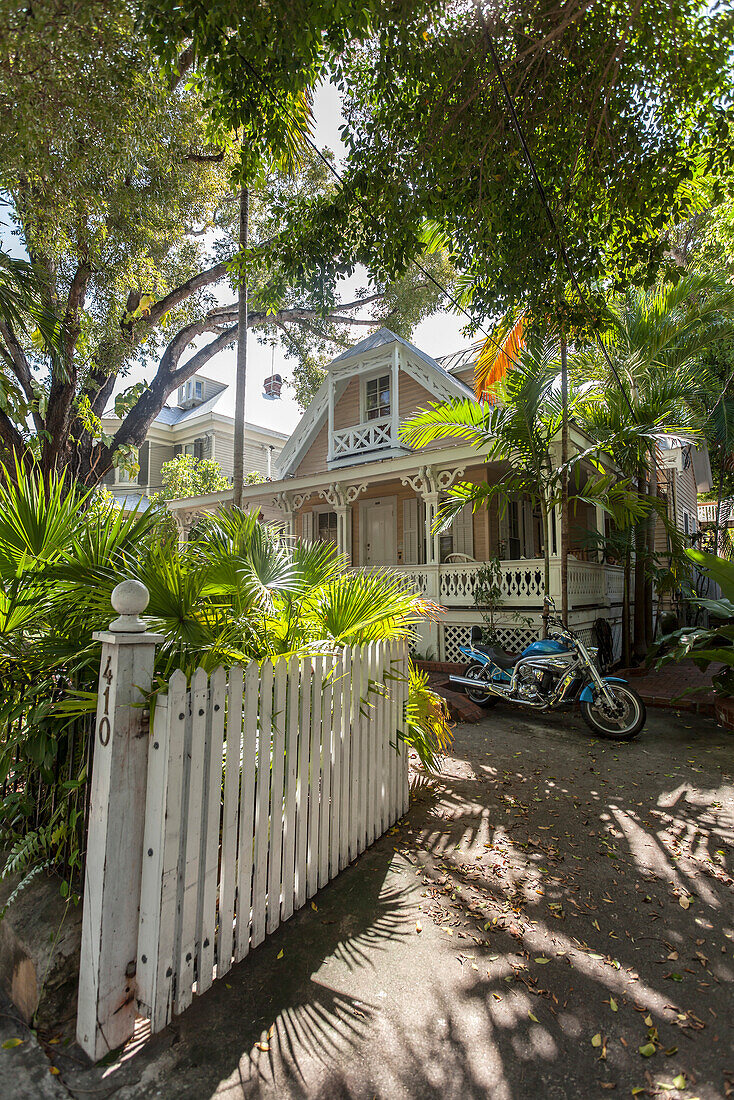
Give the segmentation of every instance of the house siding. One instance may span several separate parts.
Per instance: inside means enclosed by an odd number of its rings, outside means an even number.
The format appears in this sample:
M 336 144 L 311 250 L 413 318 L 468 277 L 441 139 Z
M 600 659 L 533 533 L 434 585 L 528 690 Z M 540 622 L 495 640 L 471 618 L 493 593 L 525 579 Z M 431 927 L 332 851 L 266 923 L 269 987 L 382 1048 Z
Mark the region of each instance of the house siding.
M 328 424 L 324 424 L 311 445 L 294 471 L 295 477 L 307 476 L 325 472 L 327 468 L 328 438 Z
M 408 374 L 401 372 L 399 380 L 399 398 L 398 405 L 399 415 L 401 420 L 432 404 L 440 403 L 440 399 L 425 388 Z M 450 442 L 450 437 L 440 439 L 426 445 L 421 450 L 445 449 Z M 462 441 L 457 440 L 457 444 Z
M 173 459 L 175 455 L 175 449 L 173 445 L 166 445 L 151 441 L 149 446 L 148 469 L 148 477 L 147 484 L 150 492 L 154 493 L 160 491 L 162 487 L 162 481 L 161 468 L 163 464 Z
M 245 449 L 244 468 L 245 474 L 255 471 L 266 477 L 268 472 L 267 449 L 260 441 L 248 441 L 247 432 L 245 438 Z M 234 470 L 234 442 L 231 436 L 215 433 L 213 458 L 220 464 L 224 473 L 227 477 L 232 478 Z M 272 477 L 277 476 L 277 459 L 282 447 L 274 446 L 272 457 Z
M 350 380 L 334 408 L 334 428 L 338 430 L 358 425 L 361 421 L 360 394 L 360 377 L 355 377 Z

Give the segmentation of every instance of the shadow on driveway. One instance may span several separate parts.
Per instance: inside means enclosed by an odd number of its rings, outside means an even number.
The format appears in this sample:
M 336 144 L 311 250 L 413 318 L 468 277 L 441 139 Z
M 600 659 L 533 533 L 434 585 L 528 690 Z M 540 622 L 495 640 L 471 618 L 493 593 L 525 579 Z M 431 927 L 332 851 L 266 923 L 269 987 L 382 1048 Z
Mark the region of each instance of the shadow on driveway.
M 128 1047 L 119 1062 L 88 1070 L 68 1060 L 59 1061 L 67 1088 L 74 1097 L 281 1098 L 427 1100 L 495 1097 L 503 1100 L 630 1095 L 698 1096 L 703 1100 L 724 1100 L 734 1082 L 731 1052 L 733 814 L 730 739 L 708 719 L 654 713 L 640 741 L 627 745 L 591 741 L 569 717 L 534 720 L 497 708 L 482 725 L 458 727 L 453 753 L 439 778 L 417 776 L 411 812 L 401 829 L 385 836 L 314 899 L 318 909 L 304 908 L 158 1036 Z M 682 1073 L 686 1089 L 671 1087 Z

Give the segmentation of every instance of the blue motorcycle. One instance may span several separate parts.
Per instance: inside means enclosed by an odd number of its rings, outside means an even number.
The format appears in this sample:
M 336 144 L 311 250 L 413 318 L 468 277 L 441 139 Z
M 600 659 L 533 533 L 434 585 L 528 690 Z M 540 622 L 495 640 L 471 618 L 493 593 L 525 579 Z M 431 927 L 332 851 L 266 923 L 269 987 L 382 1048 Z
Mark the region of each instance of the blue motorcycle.
M 543 711 L 551 710 L 578 702 L 585 722 L 597 736 L 624 741 L 632 740 L 641 731 L 647 719 L 644 702 L 625 680 L 601 674 L 595 660 L 597 650 L 584 644 L 559 618 L 548 616 L 548 637 L 531 643 L 518 657 L 506 653 L 499 647 L 482 644 L 483 629 L 478 626 L 472 627 L 470 645 L 459 647 L 470 663 L 463 676 L 450 675 L 449 681 L 464 688 L 468 697 L 480 706 L 489 707 L 501 700 Z M 555 610 L 550 600 L 548 606 Z

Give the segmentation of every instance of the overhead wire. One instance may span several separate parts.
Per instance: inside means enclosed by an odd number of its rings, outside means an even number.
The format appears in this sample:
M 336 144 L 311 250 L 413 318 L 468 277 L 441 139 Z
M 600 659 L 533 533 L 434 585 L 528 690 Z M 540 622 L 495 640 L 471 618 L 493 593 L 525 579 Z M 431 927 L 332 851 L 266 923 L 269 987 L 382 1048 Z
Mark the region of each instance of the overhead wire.
M 475 6 L 495 71 L 499 80 L 511 120 L 516 133 L 551 230 L 557 241 L 559 255 L 582 305 L 591 318 L 591 313 L 572 266 L 561 232 L 547 198 L 546 192 L 538 175 L 535 164 L 517 115 L 513 98 L 506 81 L 493 40 L 483 14 L 479 0 L 476 0 Z M 600 350 L 626 401 L 632 415 L 636 419 L 635 411 L 629 396 L 595 326 L 591 325 Z
M 456 298 L 451 292 L 436 279 L 418 260 L 414 260 L 415 267 L 435 286 L 454 308 L 467 317 L 475 329 L 481 332 L 496 347 L 498 352 L 503 352 L 515 366 L 519 366 L 518 362 L 496 338 L 492 333 L 488 332 Z M 243 62 L 253 75 L 271 95 L 280 109 L 288 116 L 291 122 L 297 122 L 290 108 L 283 103 L 278 93 L 266 81 L 251 62 L 240 55 Z M 307 132 L 302 130 L 302 137 L 306 143 L 323 163 L 335 179 L 342 185 L 348 184 L 344 177 L 318 147 Z M 352 193 L 353 200 L 364 212 L 368 213 L 364 204 L 360 198 Z

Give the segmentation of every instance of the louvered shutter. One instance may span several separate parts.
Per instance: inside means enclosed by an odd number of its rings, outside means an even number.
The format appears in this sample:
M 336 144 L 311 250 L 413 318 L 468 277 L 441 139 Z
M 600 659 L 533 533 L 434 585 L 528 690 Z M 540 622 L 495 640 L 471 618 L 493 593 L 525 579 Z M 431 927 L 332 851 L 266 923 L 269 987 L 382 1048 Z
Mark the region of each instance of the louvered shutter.
M 460 511 L 454 518 L 452 526 L 453 538 L 453 548 L 454 552 L 463 554 L 473 559 L 473 517 L 471 505 L 467 503 L 463 505 Z
M 414 497 L 403 500 L 403 562 L 406 566 L 419 564 L 419 538 L 418 515 L 418 499 Z
M 312 542 L 314 538 L 313 521 L 313 512 L 301 513 L 301 527 L 302 537 L 304 541 Z

